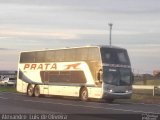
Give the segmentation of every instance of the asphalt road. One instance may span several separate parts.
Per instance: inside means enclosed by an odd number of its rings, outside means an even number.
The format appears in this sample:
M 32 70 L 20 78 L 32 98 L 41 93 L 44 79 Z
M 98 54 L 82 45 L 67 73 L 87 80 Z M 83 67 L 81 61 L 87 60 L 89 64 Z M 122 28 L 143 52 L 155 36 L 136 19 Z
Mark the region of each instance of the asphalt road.
M 70 120 L 71 119 L 79 120 L 77 119 L 90 120 L 120 120 L 118 119 L 125 120 L 133 120 L 139 119 L 142 120 L 146 120 L 149 118 L 151 118 L 147 120 L 150 120 L 152 117 L 156 120 L 160 120 L 160 104 L 152 104 L 132 103 L 120 103 L 116 102 L 111 104 L 110 103 L 98 102 L 97 101 L 85 102 L 75 99 L 64 98 L 56 97 L 42 97 L 38 98 L 34 97 L 29 97 L 23 94 L 16 93 L 2 92 L 0 94 L 0 111 L 1 117 L 0 119 L 7 117 L 3 115 L 20 114 L 25 114 L 30 115 L 28 119 L 40 119 L 45 118 L 45 117 L 41 116 L 46 114 L 46 119 L 55 119 L 54 115 L 64 115 L 59 118 Z

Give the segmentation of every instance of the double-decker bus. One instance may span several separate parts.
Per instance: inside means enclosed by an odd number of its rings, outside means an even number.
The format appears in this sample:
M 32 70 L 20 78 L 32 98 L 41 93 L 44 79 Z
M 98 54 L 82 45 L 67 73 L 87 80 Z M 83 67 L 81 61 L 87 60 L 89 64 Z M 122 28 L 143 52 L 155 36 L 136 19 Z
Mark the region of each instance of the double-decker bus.
M 122 48 L 110 46 L 88 46 L 84 47 L 68 48 L 49 50 L 37 51 L 25 51 L 20 53 L 20 57 L 18 67 L 17 90 L 18 92 L 27 93 L 28 96 L 35 96 L 37 97 L 41 95 L 49 95 L 68 96 L 79 97 L 82 101 L 86 101 L 91 98 L 105 99 L 105 100 L 110 102 L 116 99 L 130 98 L 132 94 L 132 83 L 133 79 L 132 75 L 131 66 L 128 54 L 127 55 L 127 50 Z

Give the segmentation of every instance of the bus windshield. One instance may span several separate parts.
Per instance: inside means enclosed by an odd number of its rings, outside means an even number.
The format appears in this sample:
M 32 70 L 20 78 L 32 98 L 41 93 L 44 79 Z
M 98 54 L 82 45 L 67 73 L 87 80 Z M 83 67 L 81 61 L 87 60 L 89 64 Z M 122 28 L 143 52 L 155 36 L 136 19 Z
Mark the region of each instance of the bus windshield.
M 103 63 L 112 64 L 119 64 L 126 65 L 130 65 L 130 63 L 128 55 L 126 50 L 124 49 L 120 49 L 106 48 L 101 48 L 101 52 L 102 60 Z
M 119 86 L 131 85 L 132 83 L 132 76 L 131 69 L 129 68 L 125 68 L 109 67 L 103 67 L 103 79 L 104 83 L 114 85 L 118 85 L 116 86 L 121 85 Z

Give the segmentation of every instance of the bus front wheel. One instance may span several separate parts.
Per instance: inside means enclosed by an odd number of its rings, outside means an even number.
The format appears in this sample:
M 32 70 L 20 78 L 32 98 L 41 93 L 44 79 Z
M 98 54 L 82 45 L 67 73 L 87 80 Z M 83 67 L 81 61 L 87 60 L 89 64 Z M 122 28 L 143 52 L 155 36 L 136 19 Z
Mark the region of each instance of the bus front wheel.
M 27 90 L 27 95 L 31 97 L 34 95 L 34 88 L 32 84 L 29 84 Z
M 88 99 L 88 93 L 87 88 L 83 87 L 82 89 L 81 87 L 80 95 L 80 99 L 83 101 L 87 101 Z
M 40 95 L 40 88 L 37 84 L 34 88 L 34 93 L 35 97 L 39 97 Z

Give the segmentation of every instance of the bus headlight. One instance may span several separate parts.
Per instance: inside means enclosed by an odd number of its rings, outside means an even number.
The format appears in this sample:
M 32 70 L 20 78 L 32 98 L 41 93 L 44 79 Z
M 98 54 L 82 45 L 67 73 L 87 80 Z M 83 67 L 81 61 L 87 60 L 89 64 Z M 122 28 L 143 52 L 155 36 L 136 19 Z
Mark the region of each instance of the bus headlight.
M 130 91 L 127 90 L 124 92 L 128 93 Z
M 111 89 L 109 90 L 107 91 L 111 93 L 114 91 Z
M 127 92 L 132 92 L 132 90 L 127 90 L 124 92 L 129 93 Z

